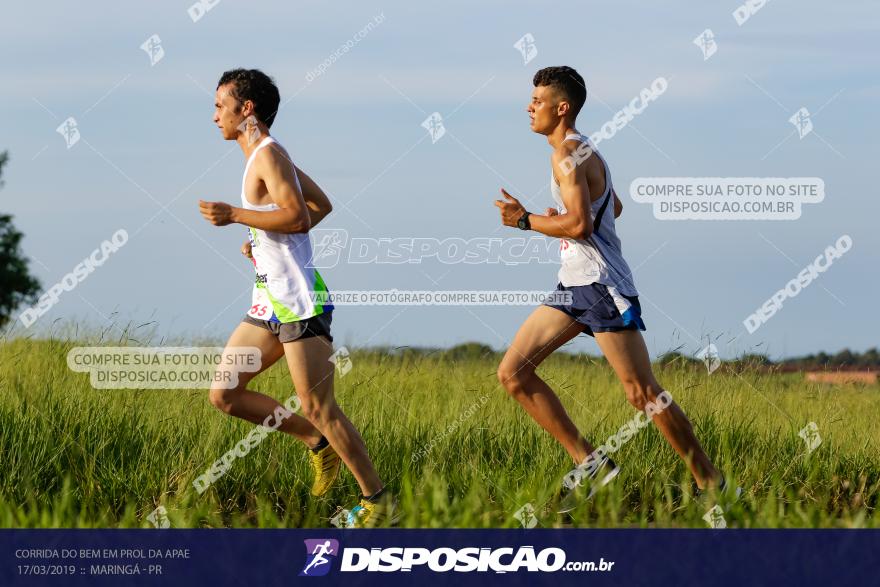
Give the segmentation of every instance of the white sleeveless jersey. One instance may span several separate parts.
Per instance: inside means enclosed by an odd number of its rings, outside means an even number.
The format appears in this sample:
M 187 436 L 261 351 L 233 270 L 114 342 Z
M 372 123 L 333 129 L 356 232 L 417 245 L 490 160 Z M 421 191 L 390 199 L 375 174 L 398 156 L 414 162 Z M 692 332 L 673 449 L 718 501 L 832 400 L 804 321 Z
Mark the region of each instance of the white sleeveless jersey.
M 560 243 L 561 266 L 558 276 L 563 286 L 569 287 L 598 283 L 614 287 L 625 296 L 638 296 L 629 266 L 623 258 L 620 239 L 616 236 L 611 174 L 606 161 L 596 150 L 589 138 L 583 135 L 573 133 L 566 136 L 564 140 L 574 140 L 587 143 L 604 166 L 606 186 L 602 196 L 591 204 L 591 213 L 594 229 L 590 236 L 585 239 L 561 238 Z M 560 190 L 551 171 L 551 193 L 561 214 L 567 213 Z
M 322 304 L 321 294 L 326 295 L 327 288 L 319 272 L 310 266 L 312 259 L 312 248 L 308 233 L 280 233 L 249 227 L 249 236 L 256 275 L 251 307 L 247 314 L 253 318 L 284 323 L 303 320 L 333 309 L 329 301 Z M 243 175 L 241 198 L 243 208 L 258 211 L 270 211 L 280 209 L 276 204 L 254 205 L 247 200 L 245 193 L 245 182 L 250 166 L 259 150 L 272 143 L 285 150 L 273 137 L 265 137 L 249 156 Z M 300 188 L 299 181 L 294 169 L 294 176 Z

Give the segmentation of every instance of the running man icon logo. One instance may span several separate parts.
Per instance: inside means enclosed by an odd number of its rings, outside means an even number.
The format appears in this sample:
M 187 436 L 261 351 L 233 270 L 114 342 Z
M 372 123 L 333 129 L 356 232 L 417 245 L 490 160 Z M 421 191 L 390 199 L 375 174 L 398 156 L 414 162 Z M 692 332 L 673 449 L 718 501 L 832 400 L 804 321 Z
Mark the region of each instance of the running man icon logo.
M 816 423 L 811 421 L 804 428 L 800 430 L 799 435 L 804 441 L 807 447 L 808 454 L 815 450 L 823 442 Z
M 711 374 L 716 370 L 717 370 L 721 363 L 717 347 L 713 344 L 710 344 L 695 355 L 699 359 L 703 361 L 707 368 L 709 374 Z
M 254 115 L 250 115 L 238 125 L 237 129 L 246 136 L 248 145 L 251 145 L 261 138 L 262 134 L 259 128 L 257 119 Z
M 309 231 L 313 244 L 312 260 L 306 265 L 311 268 L 331 268 L 337 265 L 348 241 L 348 232 L 344 229 L 327 229 L 317 228 Z
M 703 518 L 711 529 L 723 529 L 727 528 L 727 525 L 723 510 L 719 505 L 714 505 L 711 509 L 707 511 Z
M 158 35 L 154 34 L 147 39 L 140 47 L 147 53 L 150 59 L 150 63 L 151 67 L 160 61 L 164 56 L 165 52 L 161 44 L 161 40 Z
M 432 144 L 436 143 L 446 132 L 443 123 L 442 117 L 438 112 L 434 112 L 421 123 L 421 126 L 427 130 L 432 140 Z
M 520 522 L 523 528 L 530 529 L 534 528 L 538 524 L 538 519 L 535 513 L 535 508 L 531 503 L 527 503 L 514 513 L 514 518 Z
M 705 62 L 717 52 L 717 46 L 713 31 L 707 28 L 697 37 L 692 42 L 699 47 L 702 51 Z
M 147 517 L 147 519 L 155 528 L 166 529 L 170 527 L 170 522 L 167 516 L 167 511 L 165 507 L 160 505 L 152 512 Z
M 324 576 L 330 571 L 332 561 L 339 553 L 339 544 L 337 540 L 333 539 L 305 539 L 305 544 L 307 556 L 306 563 L 299 576 Z
M 526 65 L 537 56 L 538 51 L 536 46 L 534 37 L 531 33 L 527 33 L 512 46 L 521 52 L 524 61 L 524 65 Z
M 352 368 L 352 361 L 350 357 L 350 351 L 343 345 L 330 356 L 329 361 L 335 365 L 340 377 L 344 377 Z
M 69 150 L 74 145 L 80 140 L 80 132 L 78 129 L 77 122 L 73 117 L 69 117 L 60 125 L 55 129 L 65 140 L 66 145 Z
M 810 133 L 813 129 L 813 125 L 810 116 L 810 112 L 804 107 L 802 107 L 793 115 L 788 120 L 796 127 L 800 139 L 802 139 Z
M 338 506 L 336 511 L 330 519 L 330 523 L 334 526 L 338 528 L 347 528 L 350 515 L 350 510 L 345 509 L 340 506 Z

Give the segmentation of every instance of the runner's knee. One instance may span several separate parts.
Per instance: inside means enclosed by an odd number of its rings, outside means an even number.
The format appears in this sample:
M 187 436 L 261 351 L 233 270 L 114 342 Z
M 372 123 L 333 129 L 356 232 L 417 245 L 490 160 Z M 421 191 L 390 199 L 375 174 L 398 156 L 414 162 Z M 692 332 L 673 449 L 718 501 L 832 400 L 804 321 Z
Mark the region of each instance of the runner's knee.
M 524 391 L 525 384 L 534 372 L 534 367 L 526 363 L 510 363 L 502 361 L 497 371 L 497 376 L 500 382 L 510 395 L 516 395 Z
M 209 399 L 212 405 L 222 412 L 229 414 L 232 412 L 238 392 L 246 389 L 249 378 L 243 376 L 243 374 L 239 374 L 239 378 L 238 385 L 233 388 L 218 386 L 212 386 L 209 392 Z
M 335 402 L 320 402 L 310 398 L 302 401 L 302 411 L 305 418 L 311 422 L 314 426 L 320 430 L 330 423 L 336 416 L 336 407 Z
M 233 408 L 235 390 L 222 388 L 212 388 L 209 393 L 209 399 L 212 405 L 222 412 L 230 414 Z
M 640 411 L 644 410 L 648 402 L 655 402 L 657 398 L 658 394 L 662 392 L 656 384 L 643 382 L 634 379 L 626 381 L 623 383 L 627 399 L 631 405 Z

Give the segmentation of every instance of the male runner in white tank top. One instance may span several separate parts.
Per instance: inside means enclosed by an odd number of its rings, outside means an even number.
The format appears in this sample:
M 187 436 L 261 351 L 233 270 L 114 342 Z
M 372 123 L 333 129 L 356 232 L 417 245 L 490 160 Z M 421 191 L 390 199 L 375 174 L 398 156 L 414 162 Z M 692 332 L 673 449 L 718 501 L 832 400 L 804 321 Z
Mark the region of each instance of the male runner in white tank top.
M 631 272 L 623 257 L 614 222 L 623 209 L 614 191 L 608 166 L 587 138 L 575 129 L 575 119 L 587 97 L 583 78 L 572 68 L 563 66 L 542 69 L 534 76 L 534 89 L 528 108 L 532 131 L 546 136 L 552 150 L 551 191 L 558 207 L 541 215 L 528 213 L 518 200 L 502 189 L 504 200 L 496 200 L 503 224 L 559 238 L 561 261 L 557 294 L 571 296 L 567 304 L 558 300 L 537 308 L 522 325 L 498 368 L 499 381 L 530 415 L 562 445 L 578 467 L 565 490 L 557 511 L 566 512 L 577 506 L 583 489 L 589 484 L 589 496 L 616 477 L 618 468 L 606 455 L 598 454 L 580 433 L 551 388 L 535 373 L 537 367 L 547 356 L 582 332 L 592 335 L 622 383 L 629 403 L 642 412 L 652 402 L 648 415 L 688 465 L 700 489 L 725 486 L 723 478 L 700 447 L 688 419 L 654 379 L 648 352 L 640 331 L 645 329 Z M 659 414 L 652 408 L 666 405 Z
M 236 69 L 223 73 L 216 90 L 214 120 L 226 140 L 237 140 L 246 160 L 241 193 L 241 208 L 224 203 L 199 201 L 201 214 L 216 227 L 238 222 L 248 228 L 248 239 L 241 251 L 254 262 L 256 274 L 251 309 L 227 341 L 227 347 L 258 347 L 263 361 L 258 372 L 237 374 L 239 383 L 235 389 L 211 388 L 210 402 L 225 413 L 260 425 L 283 407 L 275 399 L 246 388 L 249 381 L 284 355 L 305 417 L 287 412 L 279 428 L 308 445 L 315 476 L 311 493 L 316 496 L 325 495 L 337 478 L 341 459 L 354 475 L 364 496 L 349 518 L 351 525 L 372 527 L 389 522 L 393 505 L 371 462 L 362 438 L 333 399 L 334 364 L 330 359 L 333 352 L 330 326 L 333 307 L 326 299 L 327 288 L 317 270 L 311 267 L 311 244 L 307 233 L 331 211 L 330 202 L 318 185 L 293 163 L 286 151 L 269 133 L 280 102 L 278 89 L 270 78 L 258 70 Z

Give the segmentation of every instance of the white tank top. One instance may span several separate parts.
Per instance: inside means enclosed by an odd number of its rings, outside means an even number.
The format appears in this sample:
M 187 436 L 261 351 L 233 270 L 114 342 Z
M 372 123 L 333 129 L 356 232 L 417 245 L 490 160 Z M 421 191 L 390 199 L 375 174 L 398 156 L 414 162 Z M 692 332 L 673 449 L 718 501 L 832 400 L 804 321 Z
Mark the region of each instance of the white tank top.
M 627 296 L 638 296 L 629 266 L 623 258 L 620 239 L 616 236 L 611 174 L 607 163 L 587 136 L 575 133 L 566 136 L 564 140 L 574 140 L 587 143 L 604 166 L 606 186 L 602 196 L 591 204 L 591 217 L 595 228 L 587 239 L 576 239 L 564 238 L 560 239 L 560 249 L 561 265 L 558 276 L 562 285 L 568 287 L 598 283 L 617 288 L 620 293 Z M 551 170 L 551 192 L 561 215 L 566 212 L 560 189 Z
M 329 302 L 321 303 L 321 294 L 327 292 L 326 286 L 318 271 L 310 266 L 312 258 L 312 248 L 308 233 L 280 233 L 249 227 L 249 234 L 256 277 L 252 298 L 252 305 L 247 314 L 257 319 L 286 323 L 302 320 L 334 309 Z M 281 145 L 271 136 L 263 139 L 250 155 L 246 164 L 242 181 L 241 199 L 243 208 L 258 211 L 270 211 L 280 209 L 276 204 L 255 205 L 246 200 L 245 185 L 248 171 L 258 151 L 271 143 L 275 143 L 287 154 Z M 294 175 L 299 189 L 300 185 L 294 168 Z

